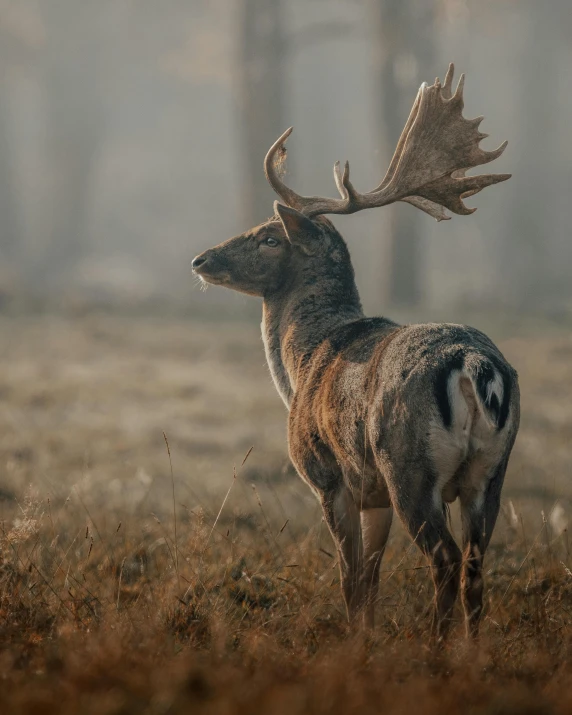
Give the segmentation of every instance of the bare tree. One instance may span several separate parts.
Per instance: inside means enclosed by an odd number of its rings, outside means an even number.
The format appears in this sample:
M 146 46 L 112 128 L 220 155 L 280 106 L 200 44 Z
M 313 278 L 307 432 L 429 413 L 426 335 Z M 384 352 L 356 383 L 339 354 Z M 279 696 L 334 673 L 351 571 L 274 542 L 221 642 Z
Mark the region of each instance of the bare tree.
M 555 139 L 558 135 L 560 112 L 548 110 L 545 96 L 539 88 L 557 85 L 559 74 L 563 68 L 558 50 L 570 38 L 565 29 L 570 26 L 570 3 L 566 0 L 557 0 L 551 4 L 550 13 L 533 0 L 526 0 L 521 11 L 526 23 L 526 40 L 523 44 L 518 73 L 518 127 L 517 151 L 514 160 L 515 183 L 511 186 L 512 206 L 507 212 L 508 224 L 501 241 L 500 263 L 503 287 L 506 299 L 516 307 L 532 308 L 552 292 L 551 269 L 547 247 L 547 227 L 554 224 L 553 215 L 557 193 L 554 189 L 558 183 L 566 183 L 565 175 L 558 176 L 558 169 L 567 167 L 554 152 Z M 545 48 L 541 51 L 531 51 L 532 47 Z M 535 190 L 531 191 L 531 177 L 533 177 Z
M 242 173 L 244 177 L 241 188 L 242 193 L 241 202 L 244 224 L 253 225 L 268 217 L 273 197 L 260 169 L 266 149 L 285 128 L 282 124 L 285 88 L 284 73 L 285 40 L 282 10 L 282 0 L 241 0 L 236 77 L 237 85 L 240 140 L 239 144 L 242 148 Z
M 10 96 L 8 76 L 11 68 L 15 65 L 27 69 L 34 58 L 37 45 L 39 41 L 39 31 L 34 13 L 25 3 L 11 9 L 10 22 L 6 22 L 4 18 L 0 18 L 0 194 L 0 255 L 14 267 L 21 257 L 23 240 L 21 220 L 17 205 L 17 187 L 15 181 L 15 159 L 11 129 L 9 96 Z
M 385 160 L 399 136 L 408 105 L 423 77 L 428 76 L 434 60 L 433 33 L 435 8 L 433 0 L 369 0 L 371 23 L 374 34 L 374 82 L 376 121 L 374 125 L 380 127 L 379 143 Z M 401 206 L 394 209 L 391 216 L 390 257 L 387 297 L 391 303 L 409 305 L 418 303 L 422 296 L 422 250 L 419 218 L 411 208 Z
M 14 184 L 13 159 L 11 148 L 8 107 L 5 99 L 6 95 L 4 91 L 0 100 L 0 255 L 11 263 L 15 263 L 21 248 L 21 233 L 20 218 L 18 214 L 16 200 L 16 193 Z
M 78 4 L 71 0 L 50 0 L 44 7 L 47 38 L 46 54 L 42 74 L 46 100 L 47 146 L 51 177 L 50 196 L 50 213 L 43 250 L 39 252 L 34 272 L 38 285 L 45 282 L 41 278 L 49 275 L 60 286 L 68 280 L 78 262 L 86 251 L 87 235 L 87 217 L 94 158 L 103 138 L 105 98 L 101 68 L 105 53 L 104 35 L 107 3 Z M 46 272 L 47 263 L 51 270 Z

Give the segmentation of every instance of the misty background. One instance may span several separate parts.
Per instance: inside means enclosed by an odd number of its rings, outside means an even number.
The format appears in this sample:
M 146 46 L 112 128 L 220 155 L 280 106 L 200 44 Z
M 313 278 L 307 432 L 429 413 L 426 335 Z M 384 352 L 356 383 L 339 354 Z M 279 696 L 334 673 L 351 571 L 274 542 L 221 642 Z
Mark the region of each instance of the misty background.
M 291 124 L 296 128 L 289 142 L 287 182 L 301 193 L 336 196 L 331 169 L 335 161 L 349 159 L 356 188 L 367 191 L 380 183 L 421 82 L 444 76 L 449 61 L 467 75 L 464 116 L 485 115 L 483 148 L 493 148 L 508 138 L 508 148 L 489 170 L 514 173 L 511 180 L 466 201 L 479 211 L 440 224 L 405 203 L 334 220 L 349 245 L 367 310 L 385 312 L 394 307 L 472 308 L 563 316 L 572 313 L 572 242 L 568 225 L 572 162 L 570 127 L 572 115 L 572 4 L 564 0 L 291 0 L 0 0 L 0 304 L 46 305 L 63 301 L 136 306 L 165 302 L 199 310 L 207 303 L 241 312 L 250 299 L 212 288 L 205 297 L 191 277 L 190 260 L 199 252 L 266 219 L 272 212 L 273 193 L 265 182 L 261 161 L 272 142 Z
M 337 196 L 332 171 L 335 160 L 350 160 L 355 188 L 364 192 L 380 184 L 421 82 L 444 77 L 449 61 L 465 76 L 465 117 L 485 116 L 483 149 L 510 142 L 501 159 L 475 172 L 513 173 L 513 178 L 466 200 L 478 212 L 439 223 L 406 203 L 332 218 L 349 244 L 366 312 L 405 321 L 437 320 L 468 323 L 486 332 L 518 371 L 522 398 L 522 423 L 509 466 L 495 543 L 511 574 L 519 572 L 537 542 L 538 563 L 558 552 L 566 570 L 572 566 L 568 537 L 572 516 L 572 245 L 568 224 L 572 163 L 572 2 L 565 0 L 222 0 L 0 0 L 0 525 L 20 525 L 30 504 L 70 531 L 59 543 L 58 570 L 78 537 L 88 559 L 85 520 L 97 522 L 102 543 L 145 543 L 173 521 L 200 527 L 222 522 L 260 543 L 269 522 L 282 539 L 303 537 L 309 548 L 333 553 L 316 498 L 299 480 L 288 459 L 285 410 L 270 377 L 260 338 L 260 301 L 212 285 L 205 293 L 190 269 L 194 255 L 269 218 L 275 196 L 264 178 L 263 159 L 270 145 L 291 125 L 286 182 L 301 194 Z M 549 524 L 560 552 L 542 551 Z M 392 536 L 403 564 L 403 532 L 396 523 Z M 520 574 L 537 583 L 534 561 Z M 70 596 L 65 578 L 61 598 Z

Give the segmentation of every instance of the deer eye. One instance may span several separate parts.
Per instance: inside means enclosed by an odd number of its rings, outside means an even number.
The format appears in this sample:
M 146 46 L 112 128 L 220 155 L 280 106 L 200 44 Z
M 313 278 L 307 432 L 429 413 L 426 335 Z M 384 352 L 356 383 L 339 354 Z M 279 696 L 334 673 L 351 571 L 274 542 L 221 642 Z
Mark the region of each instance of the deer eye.
M 266 245 L 273 248 L 278 246 L 279 243 L 275 238 L 269 237 L 265 240 L 265 245 Z

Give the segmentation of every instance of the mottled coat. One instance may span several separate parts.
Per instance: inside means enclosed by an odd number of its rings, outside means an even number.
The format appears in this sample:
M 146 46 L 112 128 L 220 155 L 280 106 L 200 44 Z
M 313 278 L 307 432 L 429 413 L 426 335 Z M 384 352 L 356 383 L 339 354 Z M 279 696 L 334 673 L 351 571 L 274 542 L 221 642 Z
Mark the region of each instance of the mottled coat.
M 435 632 L 442 636 L 450 623 L 460 581 L 469 632 L 476 633 L 482 608 L 482 562 L 499 510 L 502 482 L 519 424 L 519 395 L 517 375 L 492 342 L 480 331 L 460 325 L 438 324 L 402 326 L 384 318 L 364 317 L 346 244 L 331 223 L 324 218 L 310 219 L 295 210 L 276 204 L 276 218 L 197 257 L 192 265 L 203 280 L 264 298 L 262 330 L 268 363 L 276 386 L 289 411 L 288 430 L 290 456 L 298 472 L 318 496 L 339 553 L 342 587 L 350 618 L 364 612 L 366 623 L 372 624 L 381 560 L 395 509 L 412 538 L 431 561 L 436 590 Z M 446 524 L 444 503 L 460 499 L 463 527 L 463 556 Z

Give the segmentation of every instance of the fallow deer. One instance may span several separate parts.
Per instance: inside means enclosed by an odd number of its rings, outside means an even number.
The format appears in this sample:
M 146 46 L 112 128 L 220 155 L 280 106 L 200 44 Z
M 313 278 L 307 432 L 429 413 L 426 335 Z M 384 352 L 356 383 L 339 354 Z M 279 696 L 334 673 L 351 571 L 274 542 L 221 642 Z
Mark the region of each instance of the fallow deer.
M 483 117 L 467 121 L 462 115 L 464 76 L 453 93 L 451 64 L 444 83 L 422 84 L 385 177 L 376 189 L 361 195 L 350 182 L 348 163 L 343 172 L 335 165 L 334 176 L 341 198 L 302 197 L 284 184 L 279 172 L 290 128 L 271 147 L 264 162 L 267 179 L 283 203 L 274 202 L 275 216 L 261 225 L 198 255 L 192 267 L 201 280 L 263 298 L 262 335 L 272 378 L 289 411 L 288 432 L 290 457 L 298 472 L 318 497 L 338 552 L 343 596 L 351 623 L 361 616 L 372 627 L 380 566 L 395 509 L 411 537 L 430 561 L 435 590 L 433 633 L 439 640 L 445 636 L 452 620 L 455 601 L 461 585 L 467 634 L 477 635 L 483 600 L 483 560 L 499 510 L 502 483 L 519 425 L 519 390 L 516 372 L 486 335 L 470 327 L 452 324 L 399 325 L 384 317 L 366 318 L 363 313 L 350 256 L 344 240 L 324 214 L 346 214 L 405 200 L 438 220 L 449 218 L 444 208 L 463 215 L 473 213 L 461 200 L 511 176 L 506 174 L 465 176 L 466 170 L 498 158 L 507 143 L 490 152 L 478 147 L 485 135 L 477 129 Z M 462 518 L 462 552 L 447 527 L 445 503 L 459 498 Z

